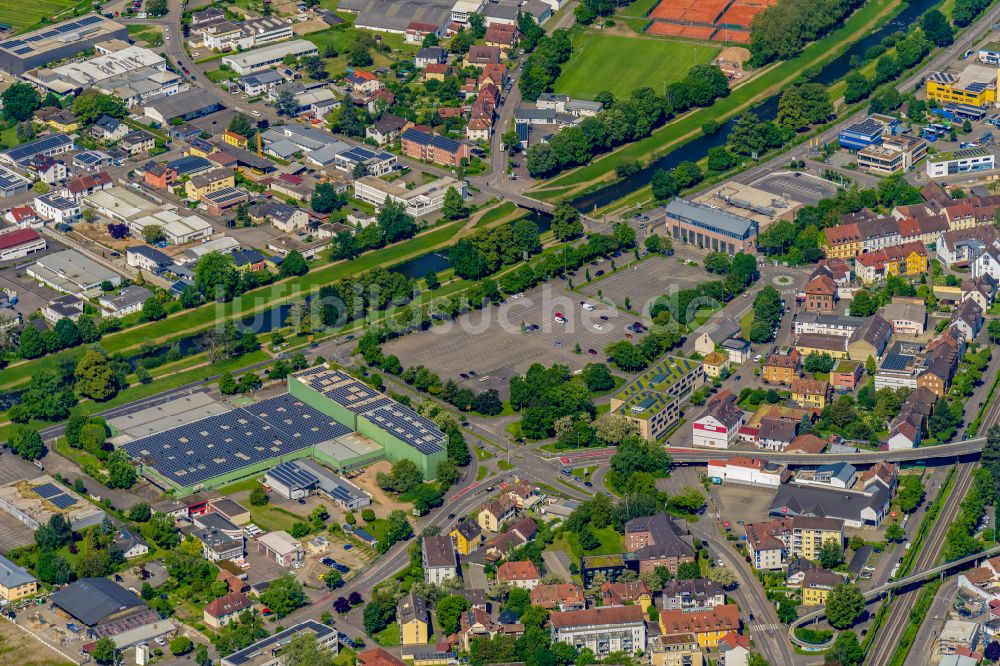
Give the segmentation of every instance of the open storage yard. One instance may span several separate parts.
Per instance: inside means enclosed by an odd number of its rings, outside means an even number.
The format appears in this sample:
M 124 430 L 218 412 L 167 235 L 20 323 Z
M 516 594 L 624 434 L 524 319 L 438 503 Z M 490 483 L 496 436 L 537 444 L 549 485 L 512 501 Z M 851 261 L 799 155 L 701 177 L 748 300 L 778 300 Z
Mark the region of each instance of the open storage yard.
M 27 634 L 9 622 L 3 620 L 0 624 L 0 662 L 22 666 L 68 666 L 72 663 Z
M 593 99 L 599 91 L 609 90 L 617 97 L 628 97 L 634 89 L 649 85 L 662 94 L 663 86 L 685 78 L 691 65 L 710 62 L 720 50 L 716 47 L 697 43 L 615 35 L 586 31 L 575 35 L 573 39 L 573 54 L 569 62 L 562 67 L 562 73 L 555 84 L 555 92 L 583 99 Z M 622 63 L 629 63 L 628 67 L 622 67 Z

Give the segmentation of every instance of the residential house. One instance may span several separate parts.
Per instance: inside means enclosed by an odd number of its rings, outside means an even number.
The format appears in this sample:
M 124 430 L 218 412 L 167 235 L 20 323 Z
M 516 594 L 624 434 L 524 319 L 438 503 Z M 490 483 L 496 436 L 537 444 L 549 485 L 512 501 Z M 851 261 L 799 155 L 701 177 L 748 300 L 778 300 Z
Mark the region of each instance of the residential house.
M 257 224 L 261 224 L 269 222 L 277 229 L 288 234 L 308 227 L 309 215 L 305 210 L 291 206 L 279 201 L 268 201 L 268 202 L 251 205 L 248 211 L 251 221 Z
M 464 62 L 464 67 L 472 67 L 483 68 L 489 65 L 499 64 L 501 60 L 501 50 L 495 46 L 477 45 L 472 45 L 465 57 Z
M 503 532 L 490 539 L 487 543 L 487 560 L 495 561 L 500 559 L 510 552 L 531 540 L 537 533 L 537 525 L 533 519 L 526 517 L 511 526 Z
M 177 172 L 165 164 L 159 164 L 150 162 L 142 167 L 143 176 L 143 180 L 146 185 L 154 189 L 165 189 L 172 186 L 175 180 L 178 176 Z
M 113 142 L 121 139 L 128 134 L 130 130 L 129 126 L 117 119 L 107 115 L 102 115 L 94 124 L 91 128 L 91 135 L 95 140 L 109 142 Z
M 516 504 L 505 495 L 501 495 L 497 500 L 488 503 L 481 508 L 477 518 L 478 524 L 483 530 L 495 532 L 499 532 L 504 524 L 516 516 Z
M 704 651 L 693 634 L 677 634 L 668 636 L 651 636 L 648 649 L 650 653 L 651 666 L 704 666 Z
M 375 75 L 370 72 L 361 70 L 356 70 L 345 77 L 345 83 L 348 90 L 368 94 L 373 94 L 385 88 L 385 84 Z
M 143 556 L 149 552 L 149 546 L 136 531 L 122 527 L 115 534 L 114 544 L 127 560 Z
M 837 293 L 837 286 L 829 276 L 819 275 L 808 282 L 803 289 L 805 296 L 804 309 L 808 312 L 827 312 L 831 313 L 836 309 Z
M 739 634 L 734 631 L 731 631 L 721 639 L 718 646 L 720 666 L 745 666 L 749 663 L 750 651 L 751 646 L 749 637 Z
M 784 353 L 772 353 L 767 356 L 762 375 L 763 380 L 768 383 L 791 385 L 798 374 L 798 370 L 801 360 L 801 354 L 794 348 Z
M 450 578 L 461 577 L 454 545 L 451 536 L 431 536 L 423 538 L 421 551 L 425 582 L 439 584 Z
M 155 137 L 150 133 L 140 130 L 134 130 L 125 135 L 119 142 L 118 147 L 133 156 L 153 150 L 155 146 Z
M 892 335 L 893 329 L 892 325 L 878 314 L 867 318 L 863 324 L 853 332 L 849 340 L 847 349 L 849 358 L 857 361 L 866 362 L 868 358 L 879 359 L 887 347 Z
M 692 422 L 693 438 L 693 446 L 726 449 L 734 445 L 738 437 L 739 430 L 743 423 L 742 409 L 738 405 L 736 396 L 727 390 L 712 396 L 707 403 L 704 413 Z
M 449 535 L 454 541 L 456 550 L 459 554 L 464 556 L 470 554 L 479 548 L 483 541 L 483 537 L 482 530 L 476 521 L 466 520 L 456 525 Z
M 228 188 L 235 188 L 235 176 L 232 171 L 220 168 L 208 172 L 196 175 L 189 179 L 185 185 L 185 191 L 188 198 L 195 201 L 198 201 L 207 194 L 213 193 Z
M 841 393 L 855 390 L 861 379 L 864 366 L 860 361 L 840 360 L 830 373 L 829 382 L 832 389 Z
M 696 579 L 672 580 L 663 588 L 660 598 L 660 605 L 663 610 L 677 610 L 687 612 L 707 611 L 713 608 L 726 604 L 726 595 L 721 585 L 709 579 L 700 578 Z
M 684 532 L 673 519 L 662 512 L 651 516 L 635 518 L 626 522 L 624 527 L 626 551 L 635 554 L 639 561 L 639 573 L 653 570 L 658 566 L 665 566 L 676 576 L 677 568 L 681 563 L 694 561 L 694 552 Z
M 776 451 L 784 451 L 796 437 L 798 423 L 779 418 L 763 418 L 757 436 L 757 444 L 761 449 Z
M 120 318 L 133 313 L 141 311 L 144 303 L 154 297 L 153 293 L 145 287 L 134 285 L 130 285 L 117 294 L 104 294 L 99 297 L 98 303 L 105 315 Z
M 862 236 L 857 223 L 849 223 L 827 228 L 823 230 L 820 241 L 824 246 L 826 257 L 830 258 L 853 259 L 862 252 Z
M 416 68 L 423 69 L 432 64 L 439 64 L 447 62 L 447 51 L 442 47 L 438 46 L 422 47 L 414 56 L 414 64 Z
M 729 604 L 714 607 L 706 611 L 698 611 L 686 612 L 682 610 L 664 610 L 659 613 L 659 622 L 662 634 L 666 636 L 681 634 L 693 634 L 702 648 L 712 648 L 717 647 L 722 639 L 730 632 L 738 632 L 740 628 L 739 610 L 736 605 Z
M 468 159 L 470 155 L 470 150 L 468 146 L 452 139 L 411 128 L 403 131 L 401 136 L 403 153 L 409 157 L 447 166 L 460 166 L 463 159 Z
M 803 407 L 810 407 L 821 410 L 826 406 L 828 400 L 829 384 L 821 380 L 801 378 L 794 378 L 791 384 L 791 396 L 793 400 Z
M 59 183 L 66 179 L 67 175 L 67 169 L 64 162 L 45 155 L 36 155 L 27 161 L 26 168 L 29 173 L 35 175 L 39 181 L 52 185 Z
M 832 571 L 825 569 L 817 569 L 803 573 L 801 586 L 802 605 L 806 607 L 824 605 L 831 590 L 844 582 L 843 577 Z
M 82 201 L 83 197 L 90 195 L 97 191 L 109 189 L 114 185 L 112 178 L 107 172 L 101 171 L 94 174 L 87 174 L 75 177 L 69 180 L 63 191 L 64 196 L 78 203 Z
M 627 582 L 607 582 L 603 584 L 600 591 L 603 606 L 622 606 L 636 604 L 642 609 L 648 608 L 652 602 L 652 591 L 641 581 L 631 581 Z
M 729 357 L 727 353 L 720 351 L 715 351 L 702 358 L 702 364 L 706 377 L 713 378 L 721 378 L 726 371 L 727 373 L 729 366 Z
M 613 652 L 631 653 L 646 649 L 647 635 L 643 609 L 637 606 L 623 606 L 619 607 L 602 607 L 552 613 L 549 618 L 552 630 L 552 640 L 569 644 L 579 650 L 589 648 L 598 658 L 602 658 Z
M 894 297 L 891 303 L 883 308 L 884 317 L 892 325 L 892 332 L 898 335 L 919 336 L 923 334 L 926 326 L 926 307 L 924 299 L 901 297 Z
M 857 478 L 857 469 L 851 464 L 842 461 L 840 462 L 830 463 L 819 466 L 815 471 L 812 478 L 807 480 L 800 478 L 799 483 L 809 483 L 827 485 L 825 486 L 848 489 L 852 487 Z
M 146 245 L 131 247 L 126 249 L 126 257 L 128 265 L 134 267 L 146 270 L 153 273 L 158 274 L 166 268 L 172 265 L 173 261 L 169 256 L 157 249 Z
M 517 561 L 513 562 L 504 562 L 497 569 L 497 581 L 516 587 L 531 590 L 541 583 L 541 575 L 533 563 L 529 561 Z
M 36 594 L 38 587 L 37 579 L 28 571 L 0 554 L 0 597 L 10 604 L 26 597 Z
M 739 335 L 741 331 L 741 325 L 737 319 L 723 315 L 717 315 L 701 326 L 695 339 L 694 350 L 703 356 L 710 354 L 715 351 L 716 347 L 731 337 Z
M 391 113 L 386 113 L 372 125 L 366 128 L 366 137 L 374 140 L 378 145 L 383 146 L 390 143 L 394 143 L 400 136 L 403 131 L 413 126 L 412 122 L 408 120 Z
M 781 518 L 759 523 L 749 523 L 745 525 L 747 547 L 755 569 L 769 569 L 780 568 L 784 559 L 791 558 L 804 557 L 811 560 L 818 560 L 821 547 L 826 542 L 832 540 L 842 544 L 844 539 L 844 519 L 800 515 L 788 518 Z
M 502 56 L 507 58 L 512 50 L 516 48 L 518 42 L 517 35 L 517 28 L 512 25 L 498 24 L 494 23 L 489 25 L 484 36 L 484 41 L 487 46 L 494 47 L 500 49 Z
M 217 630 L 228 624 L 236 621 L 242 612 L 252 608 L 253 602 L 244 594 L 240 592 L 232 592 L 207 603 L 203 610 L 203 620 L 207 626 Z
M 978 334 L 984 322 L 982 308 L 977 304 L 975 300 L 970 299 L 964 301 L 956 308 L 952 314 L 950 322 L 951 326 L 960 331 L 966 342 L 972 342 Z
M 586 609 L 587 603 L 583 588 L 573 582 L 545 585 L 539 585 L 533 588 L 530 593 L 531 606 L 539 606 L 550 610 L 557 609 L 562 611 Z
M 426 645 L 430 631 L 430 616 L 424 599 L 411 593 L 402 597 L 397 604 L 396 616 L 399 627 L 399 640 L 401 645 Z

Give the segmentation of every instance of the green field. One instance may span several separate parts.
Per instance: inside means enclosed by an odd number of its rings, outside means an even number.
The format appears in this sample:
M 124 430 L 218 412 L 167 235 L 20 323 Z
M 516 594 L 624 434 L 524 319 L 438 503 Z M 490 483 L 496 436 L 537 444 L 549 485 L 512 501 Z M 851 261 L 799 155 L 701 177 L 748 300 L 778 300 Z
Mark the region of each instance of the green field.
M 562 73 L 555 83 L 555 92 L 583 99 L 593 99 L 598 92 L 609 89 L 617 97 L 628 97 L 635 88 L 651 86 L 661 94 L 664 86 L 682 79 L 692 65 L 709 62 L 720 51 L 719 47 L 687 42 L 638 37 L 630 38 L 587 30 L 576 34 L 573 39 L 573 54 L 570 61 L 563 66 Z
M 81 15 L 89 10 L 90 3 L 71 0 L 37 0 L 30 3 L 20 2 L 13 0 L 0 0 L 0 22 L 10 23 L 16 32 L 20 32 L 39 23 L 44 18 L 63 20 L 71 17 L 73 7 L 79 7 Z

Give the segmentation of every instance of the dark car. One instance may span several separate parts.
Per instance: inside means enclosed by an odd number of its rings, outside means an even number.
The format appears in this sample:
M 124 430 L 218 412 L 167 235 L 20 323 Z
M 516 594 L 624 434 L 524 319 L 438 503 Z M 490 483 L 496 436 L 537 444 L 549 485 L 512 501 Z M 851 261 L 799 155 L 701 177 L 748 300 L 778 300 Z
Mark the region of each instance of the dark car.
M 467 373 L 472 377 L 476 377 L 477 375 L 476 371 L 472 370 L 471 370 Z
M 585 487 L 589 487 L 587 488 L 593 487 L 593 483 L 589 481 L 585 481 L 584 483 Z
M 455 518 L 455 514 L 453 513 L 449 513 L 451 514 L 448 514 L 447 518 L 450 520 Z
M 601 315 L 600 318 L 603 321 L 608 321 L 609 319 L 609 317 L 605 315 Z
M 466 373 L 460 373 L 460 377 L 463 379 L 468 379 L 469 377 L 470 376 Z
M 334 566 L 336 563 L 334 559 L 327 557 L 325 557 L 321 559 L 321 564 L 330 567 Z
M 600 277 L 600 276 L 604 275 L 604 271 L 603 270 L 599 270 L 596 272 L 596 276 Z
M 588 354 L 595 355 L 597 355 L 598 352 L 595 349 L 591 348 L 589 349 L 588 350 Z

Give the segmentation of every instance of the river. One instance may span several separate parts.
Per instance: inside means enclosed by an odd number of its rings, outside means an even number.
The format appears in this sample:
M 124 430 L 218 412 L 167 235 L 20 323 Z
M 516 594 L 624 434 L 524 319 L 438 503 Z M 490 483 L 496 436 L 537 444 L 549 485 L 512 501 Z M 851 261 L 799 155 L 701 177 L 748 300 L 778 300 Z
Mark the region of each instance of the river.
M 709 149 L 724 145 L 735 122 L 735 118 L 725 122 L 715 134 L 696 138 L 646 166 L 631 176 L 600 189 L 580 196 L 572 201 L 573 205 L 583 213 L 588 213 L 621 199 L 649 184 L 656 169 L 671 170 L 684 161 L 697 161 L 707 156 Z M 829 85 L 848 75 L 852 69 L 850 62 L 853 56 L 863 57 L 868 49 L 880 43 L 883 38 L 897 31 L 906 30 L 907 26 L 917 20 L 927 11 L 938 4 L 940 0 L 912 0 L 895 18 L 871 34 L 855 43 L 842 54 L 825 65 L 809 82 Z M 760 102 L 751 109 L 761 120 L 774 120 L 777 115 L 780 92 Z

